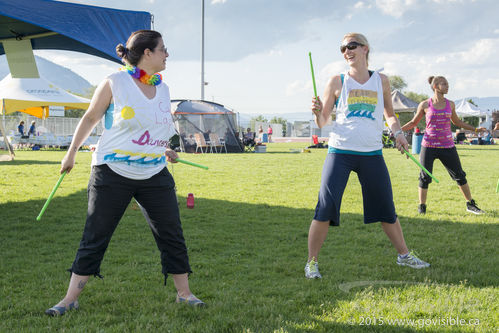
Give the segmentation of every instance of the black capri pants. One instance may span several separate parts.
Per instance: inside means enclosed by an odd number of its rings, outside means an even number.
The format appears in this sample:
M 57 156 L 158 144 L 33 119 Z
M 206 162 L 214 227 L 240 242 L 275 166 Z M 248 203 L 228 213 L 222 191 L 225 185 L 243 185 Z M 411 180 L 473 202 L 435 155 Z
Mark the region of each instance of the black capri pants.
M 88 208 L 86 224 L 77 254 L 70 271 L 79 275 L 99 275 L 101 262 L 111 239 L 112 235 L 132 198 L 137 201 L 151 229 L 161 255 L 162 271 L 166 278 L 168 273 L 175 274 L 191 273 L 185 242 L 183 235 L 175 190 L 175 184 L 173 178 L 166 167 L 160 172 L 149 179 L 141 180 L 134 180 L 118 175 L 104 163 L 103 165 L 93 166 L 87 190 L 88 202 Z
M 445 167 L 453 180 L 460 186 L 467 184 L 466 174 L 463 170 L 460 161 L 456 148 L 457 147 L 447 148 L 433 148 L 424 146 L 421 148 L 420 159 L 421 164 L 432 174 L 434 160 L 439 159 Z M 419 178 L 419 188 L 427 189 L 429 185 L 432 181 L 431 177 L 421 170 Z

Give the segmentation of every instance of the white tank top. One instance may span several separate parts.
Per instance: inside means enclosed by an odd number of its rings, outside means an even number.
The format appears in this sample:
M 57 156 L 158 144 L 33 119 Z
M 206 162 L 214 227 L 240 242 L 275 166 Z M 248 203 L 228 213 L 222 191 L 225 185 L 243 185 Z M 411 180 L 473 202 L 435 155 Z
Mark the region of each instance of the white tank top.
M 361 152 L 370 152 L 382 149 L 382 133 L 384 126 L 384 122 L 383 118 L 384 108 L 383 90 L 382 83 L 379 73 L 376 70 L 365 84 L 361 84 L 356 81 L 347 73 L 345 76 L 336 113 L 336 121 L 334 122 L 328 145 L 337 149 Z
M 166 165 L 165 151 L 170 138 L 176 133 L 172 116 L 169 89 L 164 82 L 156 86 L 156 94 L 152 99 L 148 99 L 139 88 L 127 71 L 122 71 L 111 74 L 108 78 L 112 91 L 114 108 L 107 112 L 105 116 L 105 128 L 98 142 L 97 147 L 92 157 L 92 165 L 106 164 L 115 172 L 124 177 L 138 180 L 150 178 L 162 170 Z

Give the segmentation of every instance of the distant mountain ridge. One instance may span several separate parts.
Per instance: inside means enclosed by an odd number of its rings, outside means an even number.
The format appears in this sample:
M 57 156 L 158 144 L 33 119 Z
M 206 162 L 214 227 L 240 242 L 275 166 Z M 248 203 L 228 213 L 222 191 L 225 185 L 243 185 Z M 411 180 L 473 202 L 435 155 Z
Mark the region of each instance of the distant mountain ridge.
M 35 58 L 40 76 L 62 89 L 74 93 L 81 94 L 85 94 L 92 85 L 82 77 L 67 68 L 54 63 L 44 58 L 35 55 Z M 10 72 L 7 61 L 6 56 L 0 56 L 0 80 L 7 76 Z

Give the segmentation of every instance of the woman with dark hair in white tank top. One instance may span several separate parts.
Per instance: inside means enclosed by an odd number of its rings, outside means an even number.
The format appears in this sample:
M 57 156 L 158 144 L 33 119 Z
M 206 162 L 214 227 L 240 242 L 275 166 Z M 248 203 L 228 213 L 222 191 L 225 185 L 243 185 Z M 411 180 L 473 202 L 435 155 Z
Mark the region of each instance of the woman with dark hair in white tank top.
M 476 132 L 486 132 L 485 128 L 476 128 L 462 121 L 456 114 L 454 102 L 446 99 L 444 95 L 448 93 L 449 84 L 444 76 L 430 76 L 428 81 L 434 93 L 433 97 L 420 103 L 414 118 L 402 127 L 402 131 L 408 131 L 416 126 L 425 115 L 426 125 L 420 156 L 421 164 L 431 173 L 433 170 L 433 163 L 435 159 L 439 159 L 446 168 L 452 179 L 455 180 L 464 196 L 467 201 L 466 206 L 467 211 L 476 214 L 483 214 L 472 197 L 470 189 L 466 178 L 466 174 L 462 169 L 460 161 L 453 139 L 451 128 L 451 122 L 456 126 Z M 419 178 L 419 202 L 418 211 L 421 215 L 426 213 L 426 206 L 428 187 L 432 180 L 425 172 L 421 171 Z
M 332 109 L 337 101 L 336 120 L 330 135 L 329 149 L 323 169 L 318 201 L 314 218 L 311 222 L 308 239 L 308 261 L 305 267 L 305 277 L 310 278 L 321 278 L 318 268 L 318 255 L 327 235 L 330 225 L 338 226 L 340 221 L 340 208 L 342 196 L 351 171 L 356 172 L 362 187 L 364 211 L 364 223 L 381 222 L 381 226 L 398 253 L 396 264 L 416 268 L 424 268 L 430 266 L 407 249 L 399 221 L 395 211 L 390 179 L 382 154 L 382 133 L 384 125 L 383 115 L 394 134 L 397 149 L 403 153 L 403 149 L 408 149 L 408 144 L 402 132 L 391 103 L 391 92 L 388 78 L 376 71 L 372 72 L 368 70 L 368 58 L 370 47 L 365 37 L 357 33 L 351 33 L 344 36 L 340 50 L 349 67 L 347 74 L 333 76 L 328 82 L 324 95 L 324 103 L 318 98 L 313 99 L 312 111 L 315 115 L 317 125 L 321 128 L 330 120 Z
M 140 30 L 131 34 L 126 45 L 119 44 L 115 50 L 126 65 L 121 71 L 111 74 L 98 87 L 86 112 L 77 127 L 70 148 L 61 163 L 61 173 L 71 171 L 75 164 L 76 153 L 98 122 L 105 118 L 105 128 L 92 157 L 92 170 L 88 186 L 88 207 L 86 224 L 76 257 L 70 269 L 71 277 L 66 296 L 56 305 L 44 312 L 51 316 L 59 316 L 68 311 L 79 307 L 78 298 L 91 275 L 100 276 L 100 265 L 113 233 L 132 198 L 136 200 L 149 224 L 161 255 L 162 272 L 166 278 L 171 273 L 177 292 L 176 302 L 203 307 L 203 302 L 193 295 L 189 289 L 188 276 L 191 272 L 180 220 L 174 181 L 166 167 L 166 161 L 174 163 L 178 155 L 168 147 L 169 138 L 176 133 L 171 112 L 169 88 L 161 79 L 159 72 L 165 69 L 168 53 L 160 33 L 150 30 Z

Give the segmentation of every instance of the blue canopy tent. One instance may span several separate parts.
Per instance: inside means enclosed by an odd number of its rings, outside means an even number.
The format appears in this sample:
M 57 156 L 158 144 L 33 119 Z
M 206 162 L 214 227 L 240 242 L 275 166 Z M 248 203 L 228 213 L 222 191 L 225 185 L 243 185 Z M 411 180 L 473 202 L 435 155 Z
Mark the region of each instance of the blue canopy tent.
M 126 42 L 131 32 L 142 29 L 151 29 L 152 15 L 147 12 L 130 11 L 47 0 L 31 0 L 27 1 L 13 0 L 0 0 L 0 41 L 31 40 L 32 49 L 54 49 L 74 51 L 90 54 L 116 62 L 121 63 L 115 52 L 115 48 L 117 44 Z M 0 55 L 5 54 L 4 46 L 0 43 Z

